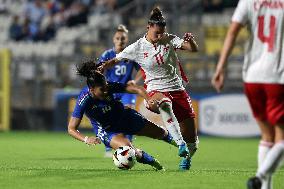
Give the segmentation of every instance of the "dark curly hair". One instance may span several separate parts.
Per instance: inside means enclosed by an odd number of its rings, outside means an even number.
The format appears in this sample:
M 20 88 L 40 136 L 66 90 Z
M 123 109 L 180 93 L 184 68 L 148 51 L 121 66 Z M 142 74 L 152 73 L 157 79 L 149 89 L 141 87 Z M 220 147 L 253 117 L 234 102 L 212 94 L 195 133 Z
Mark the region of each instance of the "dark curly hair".
M 98 70 L 99 64 L 95 64 L 97 63 L 93 60 L 88 60 L 83 62 L 79 65 L 77 65 L 77 74 L 81 76 L 86 77 L 86 80 L 88 87 L 92 87 L 92 88 L 97 86 L 101 86 L 105 85 L 106 81 L 105 76 L 101 73 Z

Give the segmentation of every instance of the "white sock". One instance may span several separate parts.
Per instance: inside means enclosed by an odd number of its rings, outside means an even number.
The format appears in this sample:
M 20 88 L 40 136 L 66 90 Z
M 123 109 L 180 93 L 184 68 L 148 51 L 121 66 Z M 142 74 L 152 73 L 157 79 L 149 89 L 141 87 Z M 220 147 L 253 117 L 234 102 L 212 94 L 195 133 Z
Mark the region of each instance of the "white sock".
M 269 142 L 261 140 L 259 144 L 258 151 L 258 169 L 260 168 L 264 161 L 267 155 L 271 148 L 272 148 L 273 144 L 272 142 Z M 261 189 L 272 189 L 272 180 L 271 175 L 266 178 L 268 179 L 263 180 Z
M 263 163 L 259 168 L 256 175 L 257 176 L 261 178 L 265 181 L 270 176 L 274 173 L 281 163 L 282 160 L 283 162 L 284 152 L 284 141 L 282 141 L 275 144 L 268 153 Z
M 261 189 L 272 189 L 273 188 L 272 185 L 272 176 L 271 173 L 268 177 L 267 175 L 267 178 L 262 180 L 262 182 Z
M 272 142 L 269 142 L 261 140 L 258 147 L 258 168 L 262 165 L 265 159 L 267 154 L 270 150 L 272 148 L 273 144 Z
M 160 101 L 159 106 L 159 110 L 161 114 L 162 119 L 164 123 L 164 124 L 178 146 L 185 143 L 181 134 L 179 124 L 176 117 L 175 116 L 172 109 L 172 104 L 170 100 L 171 99 L 164 98 Z

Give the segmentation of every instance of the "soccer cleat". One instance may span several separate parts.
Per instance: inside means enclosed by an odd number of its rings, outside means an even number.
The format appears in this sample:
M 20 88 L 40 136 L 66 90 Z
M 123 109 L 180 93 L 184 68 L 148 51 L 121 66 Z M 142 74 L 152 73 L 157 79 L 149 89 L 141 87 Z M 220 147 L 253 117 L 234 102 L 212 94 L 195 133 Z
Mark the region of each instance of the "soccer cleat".
M 181 157 L 185 157 L 189 155 L 189 152 L 188 148 L 186 144 L 181 144 L 179 147 L 178 155 Z
M 191 165 L 191 157 L 187 156 L 189 157 L 183 157 L 179 165 L 179 169 L 182 171 L 185 171 L 190 169 Z
M 165 169 L 160 163 L 157 159 L 153 159 L 155 160 L 149 164 L 154 168 L 154 169 L 158 171 L 159 170 L 165 171 Z
M 260 178 L 258 177 L 251 177 L 247 182 L 247 188 L 250 189 L 261 189 L 262 182 Z

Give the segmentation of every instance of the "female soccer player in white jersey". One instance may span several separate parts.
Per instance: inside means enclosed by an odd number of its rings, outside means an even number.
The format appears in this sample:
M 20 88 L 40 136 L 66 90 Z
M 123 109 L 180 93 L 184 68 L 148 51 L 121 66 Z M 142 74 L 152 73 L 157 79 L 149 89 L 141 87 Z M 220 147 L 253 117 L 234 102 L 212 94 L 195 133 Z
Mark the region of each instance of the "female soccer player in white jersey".
M 137 62 L 145 74 L 145 83 L 147 87 L 147 90 L 152 99 L 157 101 L 159 106 L 157 108 L 160 113 L 163 120 L 164 124 L 179 146 L 179 155 L 182 159 L 180 165 L 180 170 L 188 170 L 191 165 L 191 158 L 197 149 L 197 145 L 198 141 L 197 136 L 197 132 L 194 123 L 194 113 L 189 95 L 187 94 L 183 85 L 183 81 L 188 82 L 177 56 L 176 50 L 187 50 L 192 52 L 196 52 L 198 47 L 191 33 L 186 33 L 183 39 L 171 34 L 166 33 L 166 22 L 159 8 L 154 8 L 148 21 L 147 31 L 146 35 L 127 47 L 113 59 L 104 63 L 100 68 L 103 70 L 113 66 L 123 59 L 131 60 Z
M 237 8 L 232 18 L 232 22 L 225 40 L 223 49 L 214 75 L 212 79 L 212 83 L 218 92 L 223 88 L 227 60 L 234 45 L 235 40 L 240 30 L 243 26 L 247 26 L 251 34 L 246 51 L 243 69 L 243 76 L 245 92 L 250 104 L 251 108 L 260 128 L 262 134 L 258 149 L 258 168 L 256 176 L 248 180 L 248 188 L 255 189 L 255 188 L 272 189 L 271 177 L 280 164 L 284 157 L 284 46 L 284 0 L 240 0 Z

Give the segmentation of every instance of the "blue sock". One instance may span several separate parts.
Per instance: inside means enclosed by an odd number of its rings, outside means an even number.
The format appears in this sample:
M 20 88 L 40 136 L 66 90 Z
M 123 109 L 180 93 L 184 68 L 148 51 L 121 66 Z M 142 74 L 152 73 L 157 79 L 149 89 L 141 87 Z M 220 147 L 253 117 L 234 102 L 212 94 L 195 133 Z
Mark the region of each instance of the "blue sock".
M 105 151 L 107 152 L 112 151 L 112 148 L 110 147 L 105 147 Z
M 170 135 L 169 131 L 168 134 L 163 138 L 161 139 L 164 141 L 168 143 L 171 143 L 173 139 L 174 138 Z
M 163 138 L 161 139 L 164 141 L 168 143 L 169 144 L 174 145 L 172 146 L 178 147 L 178 146 L 175 141 L 174 141 L 172 136 L 171 136 L 169 132 L 168 131 L 168 135 L 167 135 Z
M 131 143 L 133 140 L 133 135 L 126 135 L 126 136 L 130 141 Z
M 142 152 L 142 157 L 139 159 L 137 159 L 137 162 L 144 164 L 150 164 L 154 162 L 155 160 L 152 156 L 143 151 Z

